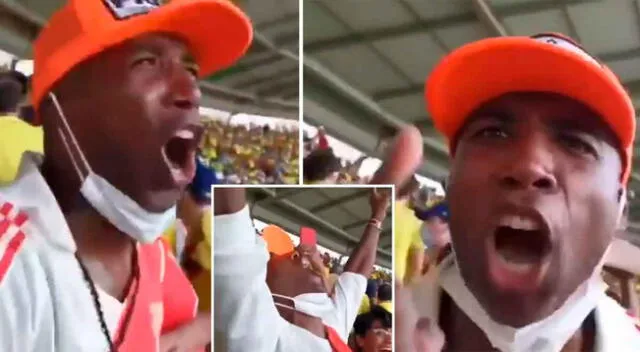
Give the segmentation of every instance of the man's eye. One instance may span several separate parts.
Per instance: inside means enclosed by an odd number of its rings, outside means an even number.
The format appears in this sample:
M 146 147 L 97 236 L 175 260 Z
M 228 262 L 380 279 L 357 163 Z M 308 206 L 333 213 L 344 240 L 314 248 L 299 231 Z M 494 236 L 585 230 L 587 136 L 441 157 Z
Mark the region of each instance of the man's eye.
M 597 151 L 595 149 L 591 144 L 581 138 L 577 136 L 571 135 L 562 135 L 560 138 L 562 144 L 572 151 L 581 154 L 589 154 L 595 156 L 593 157 L 598 157 Z
M 474 134 L 474 137 L 487 138 L 507 138 L 508 136 L 507 132 L 503 129 L 499 127 L 495 126 L 490 126 L 481 129 Z
M 133 64 L 133 66 L 153 66 L 157 64 L 157 58 L 156 58 L 152 56 L 144 56 L 146 57 L 141 57 L 135 60 Z

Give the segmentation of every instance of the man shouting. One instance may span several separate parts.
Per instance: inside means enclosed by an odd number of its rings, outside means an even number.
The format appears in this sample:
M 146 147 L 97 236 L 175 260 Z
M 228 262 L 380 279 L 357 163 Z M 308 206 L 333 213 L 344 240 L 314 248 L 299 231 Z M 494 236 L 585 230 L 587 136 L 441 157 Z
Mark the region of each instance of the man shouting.
M 197 297 L 173 257 L 158 238 L 175 217 L 176 202 L 194 176 L 196 147 L 201 133 L 199 109 L 201 95 L 197 80 L 231 64 L 244 54 L 251 40 L 251 25 L 243 13 L 226 0 L 175 0 L 164 6 L 158 6 L 157 1 L 71 0 L 50 18 L 34 44 L 33 104 L 37 112 L 37 122 L 44 126 L 44 155 L 25 154 L 16 181 L 0 190 L 0 350 L 13 352 L 38 351 L 120 351 L 191 350 L 204 347 L 210 341 L 210 316 L 195 317 Z
M 601 277 L 603 262 L 619 223 L 626 200 L 625 189 L 630 175 L 635 125 L 634 107 L 623 86 L 610 70 L 571 39 L 557 34 L 542 34 L 531 37 L 506 37 L 481 40 L 457 49 L 442 61 L 428 79 L 425 96 L 436 127 L 448 138 L 452 160 L 448 199 L 453 253 L 442 261 L 413 291 L 417 316 L 427 318 L 431 329 L 439 329 L 444 334 L 446 351 L 558 352 L 563 351 L 640 351 L 640 335 L 621 307 L 605 295 L 606 286 Z

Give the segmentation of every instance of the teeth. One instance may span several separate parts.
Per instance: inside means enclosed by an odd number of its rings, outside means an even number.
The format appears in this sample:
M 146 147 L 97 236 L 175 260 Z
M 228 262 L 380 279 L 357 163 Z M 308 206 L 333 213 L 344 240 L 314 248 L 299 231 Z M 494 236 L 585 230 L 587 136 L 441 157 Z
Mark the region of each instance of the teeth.
M 500 219 L 499 225 L 502 226 L 508 227 L 519 230 L 533 231 L 538 230 L 541 228 L 540 224 L 536 221 L 530 218 L 524 217 L 523 216 L 509 215 L 510 216 L 505 216 Z
M 191 139 L 195 138 L 195 136 L 193 132 L 190 130 L 184 129 L 178 131 L 175 136 L 176 136 L 183 139 Z

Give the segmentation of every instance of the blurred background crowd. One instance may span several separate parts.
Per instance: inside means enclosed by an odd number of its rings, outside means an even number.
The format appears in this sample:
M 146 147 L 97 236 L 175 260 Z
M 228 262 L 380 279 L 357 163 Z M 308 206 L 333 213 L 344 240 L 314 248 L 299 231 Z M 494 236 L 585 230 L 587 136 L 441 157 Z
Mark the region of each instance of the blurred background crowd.
M 276 123 L 274 127 L 265 123 L 234 124 L 231 117 L 225 121 L 219 118 L 211 117 L 204 117 L 206 131 L 201 143 L 201 153 L 200 158 L 204 165 L 215 172 L 217 183 L 224 184 L 297 184 L 299 172 L 298 154 L 299 150 L 299 141 L 297 128 Z

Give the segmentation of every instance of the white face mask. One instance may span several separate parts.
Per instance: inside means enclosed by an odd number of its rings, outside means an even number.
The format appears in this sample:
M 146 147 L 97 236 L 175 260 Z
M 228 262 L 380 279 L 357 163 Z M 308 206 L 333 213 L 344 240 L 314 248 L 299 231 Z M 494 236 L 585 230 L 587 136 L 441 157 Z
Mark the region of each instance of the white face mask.
M 520 328 L 516 328 L 495 322 L 487 313 L 464 283 L 457 264 L 450 265 L 441 272 L 441 279 L 442 287 L 459 307 L 485 334 L 493 347 L 503 352 L 559 352 L 580 327 L 586 318 L 590 314 L 605 295 L 606 285 L 600 275 L 607 249 L 600 262 L 595 268 L 590 277 L 574 291 L 560 308 L 545 319 Z
M 56 97 L 53 93 L 48 93 L 56 108 L 66 131 L 58 130 L 63 141 L 68 154 L 82 182 L 80 191 L 83 196 L 95 210 L 117 228 L 139 242 L 148 243 L 155 241 L 176 219 L 176 205 L 159 214 L 147 211 L 131 198 L 112 185 L 105 179 L 92 170 L 71 129 Z M 76 160 L 72 152 L 69 139 L 80 157 L 80 161 Z M 87 171 L 87 177 L 83 176 L 79 163 L 81 163 Z M 68 139 L 64 132 L 69 135 Z
M 295 310 L 310 316 L 320 318 L 324 321 L 333 314 L 335 314 L 335 307 L 330 297 L 325 293 L 308 293 L 299 295 L 295 297 L 290 297 L 272 293 L 273 297 L 289 300 L 289 301 L 293 302 L 293 307 L 276 302 L 274 302 L 275 305 L 283 308 Z

